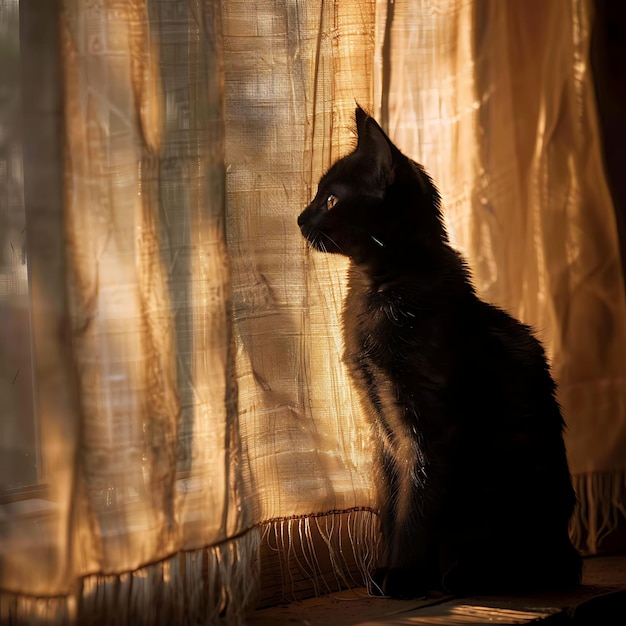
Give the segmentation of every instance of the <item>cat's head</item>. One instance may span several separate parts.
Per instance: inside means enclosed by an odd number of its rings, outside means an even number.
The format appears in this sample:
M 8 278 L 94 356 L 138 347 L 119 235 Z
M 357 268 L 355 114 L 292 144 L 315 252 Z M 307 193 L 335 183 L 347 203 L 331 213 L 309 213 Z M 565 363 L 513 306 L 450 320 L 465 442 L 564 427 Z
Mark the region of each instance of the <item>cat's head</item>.
M 358 138 L 354 151 L 335 162 L 319 182 L 316 196 L 297 219 L 303 235 L 314 248 L 326 252 L 343 254 L 351 258 L 358 264 L 367 264 L 404 259 L 411 254 L 411 247 L 417 245 L 439 244 L 447 240 L 441 219 L 439 195 L 433 183 L 421 166 L 404 156 L 391 141 L 373 118 L 358 106 L 355 115 Z

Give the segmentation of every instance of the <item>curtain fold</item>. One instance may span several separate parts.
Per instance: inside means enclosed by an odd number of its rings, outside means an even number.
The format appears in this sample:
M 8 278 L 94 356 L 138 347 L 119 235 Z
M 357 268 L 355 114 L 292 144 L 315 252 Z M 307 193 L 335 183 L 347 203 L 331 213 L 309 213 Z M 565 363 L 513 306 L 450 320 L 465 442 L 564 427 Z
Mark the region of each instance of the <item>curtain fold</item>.
M 183 549 L 209 545 L 240 532 L 237 509 L 239 495 L 231 457 L 237 453 L 232 432 L 236 416 L 236 388 L 232 383 L 230 280 L 224 237 L 224 176 L 219 11 L 212 5 L 159 2 L 152 6 L 141 1 L 122 11 L 105 11 L 106 6 L 65 3 L 60 17 L 64 44 L 66 133 L 65 219 L 73 327 L 72 334 L 81 402 L 80 513 L 73 522 L 81 538 L 76 547 L 81 573 L 129 571 Z M 174 32 L 176 41 L 174 58 L 167 42 Z
M 64 0 L 19 2 L 19 51 L 7 27 L 17 23 L 17 1 L 0 0 L 0 61 L 21 59 L 21 75 L 2 74 L 22 101 L 0 101 L 0 250 L 0 316 L 29 327 L 30 338 L 19 345 L 0 329 L 0 452 L 23 458 L 24 416 L 35 413 L 37 471 L 0 465 L 0 621 L 10 623 L 238 623 L 255 602 L 367 582 L 377 539 L 371 434 L 342 361 L 341 315 L 346 261 L 309 251 L 295 223 L 325 169 L 354 145 L 353 112 L 357 102 L 377 115 L 399 148 L 425 165 L 441 188 L 451 239 L 468 256 L 479 293 L 535 326 L 550 355 L 568 427 L 567 444 L 580 502 L 574 530 L 579 545 L 592 554 L 623 513 L 626 466 L 626 366 L 619 357 L 626 345 L 626 303 L 612 202 L 605 180 L 589 63 L 592 0 L 509 2 L 462 1 L 304 0 Z M 25 301 L 13 241 L 25 222 L 29 305 Z M 34 410 L 13 377 L 32 356 Z M 24 201 L 8 193 L 18 187 Z
M 308 251 L 295 222 L 300 207 L 305 205 L 321 171 L 350 147 L 349 127 L 355 98 L 371 102 L 373 3 L 286 3 L 282 8 L 269 1 L 256 3 L 254 13 L 247 2 L 228 2 L 223 6 L 226 79 L 227 236 L 233 271 L 233 289 L 241 426 L 251 473 L 249 495 L 259 520 L 361 506 L 372 501 L 371 459 L 368 450 L 369 435 L 341 360 L 342 344 L 339 314 L 343 297 L 345 262 L 320 258 Z

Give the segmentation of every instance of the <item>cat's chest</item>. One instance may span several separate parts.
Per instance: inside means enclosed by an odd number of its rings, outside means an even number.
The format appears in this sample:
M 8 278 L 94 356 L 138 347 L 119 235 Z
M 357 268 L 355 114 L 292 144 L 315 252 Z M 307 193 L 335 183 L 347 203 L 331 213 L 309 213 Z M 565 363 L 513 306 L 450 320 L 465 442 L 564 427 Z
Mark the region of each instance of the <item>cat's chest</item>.
M 346 356 L 352 360 L 371 360 L 382 366 L 397 364 L 407 360 L 416 362 L 426 357 L 433 337 L 437 334 L 430 319 L 420 313 L 419 309 L 408 299 L 397 293 L 389 295 L 377 293 L 361 288 L 351 288 L 344 306 L 344 326 L 346 342 Z

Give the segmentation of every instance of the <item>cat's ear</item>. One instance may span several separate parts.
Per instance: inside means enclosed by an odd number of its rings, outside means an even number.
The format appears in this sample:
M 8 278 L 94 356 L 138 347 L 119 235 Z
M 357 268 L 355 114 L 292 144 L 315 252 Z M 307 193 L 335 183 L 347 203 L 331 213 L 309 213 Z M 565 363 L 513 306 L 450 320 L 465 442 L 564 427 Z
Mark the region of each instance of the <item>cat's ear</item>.
M 365 122 L 369 116 L 361 107 L 358 103 L 355 112 L 355 119 L 357 131 L 357 135 L 360 136 L 362 131 L 364 127 Z
M 366 152 L 374 157 L 379 171 L 389 177 L 393 168 L 393 156 L 389 139 L 374 119 L 370 116 L 358 105 L 355 112 L 355 118 L 358 136 L 357 151 L 362 151 Z

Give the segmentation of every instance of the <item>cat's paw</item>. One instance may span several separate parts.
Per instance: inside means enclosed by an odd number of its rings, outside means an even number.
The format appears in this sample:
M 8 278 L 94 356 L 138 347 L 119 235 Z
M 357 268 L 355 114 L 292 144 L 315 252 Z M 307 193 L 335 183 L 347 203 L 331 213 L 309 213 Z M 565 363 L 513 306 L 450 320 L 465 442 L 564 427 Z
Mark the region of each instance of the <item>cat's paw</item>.
M 428 587 L 425 577 L 418 570 L 410 568 L 379 568 L 373 573 L 374 587 L 374 591 L 375 595 L 381 595 L 390 597 L 396 599 L 425 599 L 428 595 Z

